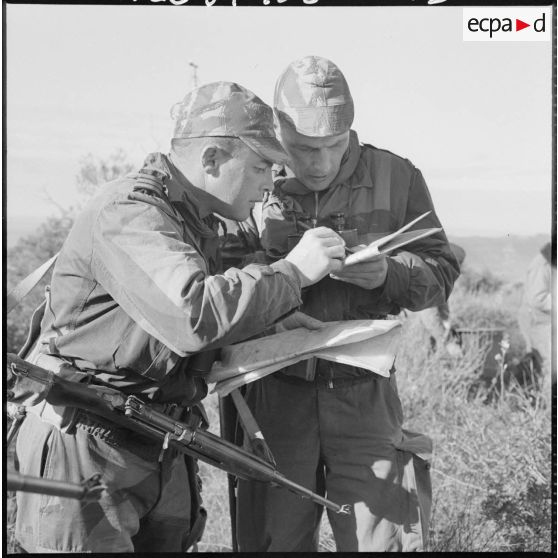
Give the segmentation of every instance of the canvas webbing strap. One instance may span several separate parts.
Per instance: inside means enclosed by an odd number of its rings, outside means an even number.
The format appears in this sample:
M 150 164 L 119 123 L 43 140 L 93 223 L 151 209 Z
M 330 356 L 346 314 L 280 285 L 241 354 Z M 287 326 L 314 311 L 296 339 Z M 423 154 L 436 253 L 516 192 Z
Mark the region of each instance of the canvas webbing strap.
M 29 274 L 16 285 L 7 295 L 7 313 L 11 312 L 29 293 L 40 281 L 53 265 L 59 255 L 59 251 L 51 258 Z M 9 414 L 13 420 L 7 436 L 7 448 L 15 438 L 26 415 L 26 410 L 24 406 L 15 406 L 8 402 Z
M 236 407 L 240 421 L 244 430 L 250 441 L 253 451 L 259 456 L 275 466 L 277 466 L 272 453 L 264 438 L 260 428 L 238 388 L 233 390 L 230 394 Z
M 10 313 L 29 293 L 40 281 L 49 270 L 55 262 L 59 254 L 59 252 L 32 272 L 18 283 L 7 295 L 7 313 Z

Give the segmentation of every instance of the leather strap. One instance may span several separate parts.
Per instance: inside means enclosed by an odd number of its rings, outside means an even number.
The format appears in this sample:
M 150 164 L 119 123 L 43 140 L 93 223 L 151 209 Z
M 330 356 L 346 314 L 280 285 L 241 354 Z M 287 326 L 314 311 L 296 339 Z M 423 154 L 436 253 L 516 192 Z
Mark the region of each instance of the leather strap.
M 269 462 L 275 467 L 276 463 L 273 455 L 263 436 L 262 432 L 241 393 L 238 389 L 232 390 L 230 394 L 236 407 L 240 421 L 245 432 L 248 437 L 253 450 L 255 454 Z

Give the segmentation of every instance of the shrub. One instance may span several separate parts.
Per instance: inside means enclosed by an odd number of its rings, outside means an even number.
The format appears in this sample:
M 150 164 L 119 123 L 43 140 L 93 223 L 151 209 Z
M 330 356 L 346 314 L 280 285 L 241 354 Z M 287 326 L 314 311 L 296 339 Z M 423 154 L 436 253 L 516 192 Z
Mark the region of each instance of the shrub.
M 403 340 L 397 360 L 399 390 L 406 417 L 405 427 L 429 435 L 434 440 L 434 453 L 432 462 L 433 502 L 429 545 L 431 551 L 550 551 L 551 418 L 549 409 L 540 393 L 526 390 L 510 379 L 505 385 L 505 396 L 489 399 L 485 390 L 471 391 L 471 387 L 478 378 L 482 351 L 470 345 L 460 358 L 452 359 L 430 352 L 423 332 L 416 320 L 407 320 L 404 325 Z M 493 301 L 483 295 L 469 295 L 462 299 L 478 309 L 478 315 L 483 318 L 495 310 Z M 512 318 L 503 312 L 505 323 L 512 323 Z

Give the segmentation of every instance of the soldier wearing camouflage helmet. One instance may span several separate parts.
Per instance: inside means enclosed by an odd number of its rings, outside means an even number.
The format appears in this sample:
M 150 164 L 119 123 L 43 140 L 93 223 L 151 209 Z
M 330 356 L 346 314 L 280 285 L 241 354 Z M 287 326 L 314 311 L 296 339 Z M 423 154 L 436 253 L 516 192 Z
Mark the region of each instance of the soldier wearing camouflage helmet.
M 151 153 L 137 172 L 108 184 L 77 218 L 56 261 L 39 333 L 25 358 L 63 376 L 71 363 L 73 381 L 88 381 L 104 389 L 115 388 L 126 395 L 133 394 L 177 420 L 200 422 L 204 414 L 200 402 L 208 392 L 204 377 L 191 370 L 192 358 L 199 352 L 233 343 L 262 332 L 281 319 L 285 326 L 314 325 L 314 321 L 294 311 L 301 303 L 301 289 L 342 266 L 343 240 L 326 227 L 310 232 L 294 250 L 273 265 L 252 265 L 222 273 L 217 234 L 220 218 L 245 219 L 265 188 L 271 187 L 271 164 L 284 162 L 287 156 L 274 135 L 272 109 L 240 84 L 218 81 L 191 91 L 175 108 L 176 126 L 169 154 Z M 76 500 L 22 492 L 17 495 L 16 539 L 27 552 L 183 552 L 200 539 L 204 514 L 200 505 L 195 463 L 171 447 L 162 453 L 160 445 L 89 412 L 43 403 L 31 408 L 20 430 L 16 451 L 21 474 L 78 483 L 99 471 L 108 488 L 97 503 L 85 505 Z
M 389 379 L 352 366 L 317 359 L 312 363 L 300 362 L 248 386 L 247 400 L 277 461 L 278 468 L 296 481 L 335 500 L 352 504 L 353 516 L 328 515 L 338 551 L 412 551 L 425 549 L 430 508 L 429 456 L 432 444 L 427 437 L 402 430 L 402 410 L 395 383 L 395 369 Z M 352 235 L 355 243 L 365 244 L 406 224 L 428 210 L 432 213 L 420 223 L 425 228 L 441 226 L 421 172 L 408 160 L 382 149 L 360 143 L 356 132 L 351 129 L 355 110 L 348 85 L 340 69 L 328 59 L 310 55 L 290 64 L 277 79 L 274 106 L 280 140 L 290 159 L 283 177 L 276 180 L 274 192 L 263 203 L 260 228 L 261 246 L 271 260 L 284 256 L 291 241 L 309 226 L 331 225 L 331 218 L 344 220 L 347 243 Z M 302 311 L 320 320 L 383 319 L 404 309 L 418 310 L 445 302 L 460 270 L 443 231 L 408 245 L 402 250 L 354 265 L 328 276 L 304 291 Z M 316 551 L 322 509 L 310 501 L 302 501 L 260 483 L 240 481 L 238 492 L 238 542 L 240 551 Z

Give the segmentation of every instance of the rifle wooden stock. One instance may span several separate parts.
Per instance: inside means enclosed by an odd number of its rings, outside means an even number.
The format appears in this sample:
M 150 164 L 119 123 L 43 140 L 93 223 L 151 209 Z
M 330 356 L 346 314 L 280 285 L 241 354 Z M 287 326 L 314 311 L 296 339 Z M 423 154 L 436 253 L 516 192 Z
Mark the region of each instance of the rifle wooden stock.
M 302 497 L 307 498 L 336 512 L 346 514 L 350 513 L 349 506 L 341 506 L 291 481 L 279 472 L 268 462 L 209 432 L 187 425 L 153 409 L 135 396 L 128 396 L 97 386 L 90 386 L 66 380 L 41 367 L 29 363 L 8 352 L 7 357 L 8 364 L 13 374 L 50 387 L 46 392 L 46 401 L 54 405 L 62 405 L 79 408 L 105 418 L 121 426 L 150 437 L 162 443 L 163 450 L 170 446 L 223 470 L 242 479 L 270 483 L 275 486 L 286 488 Z

